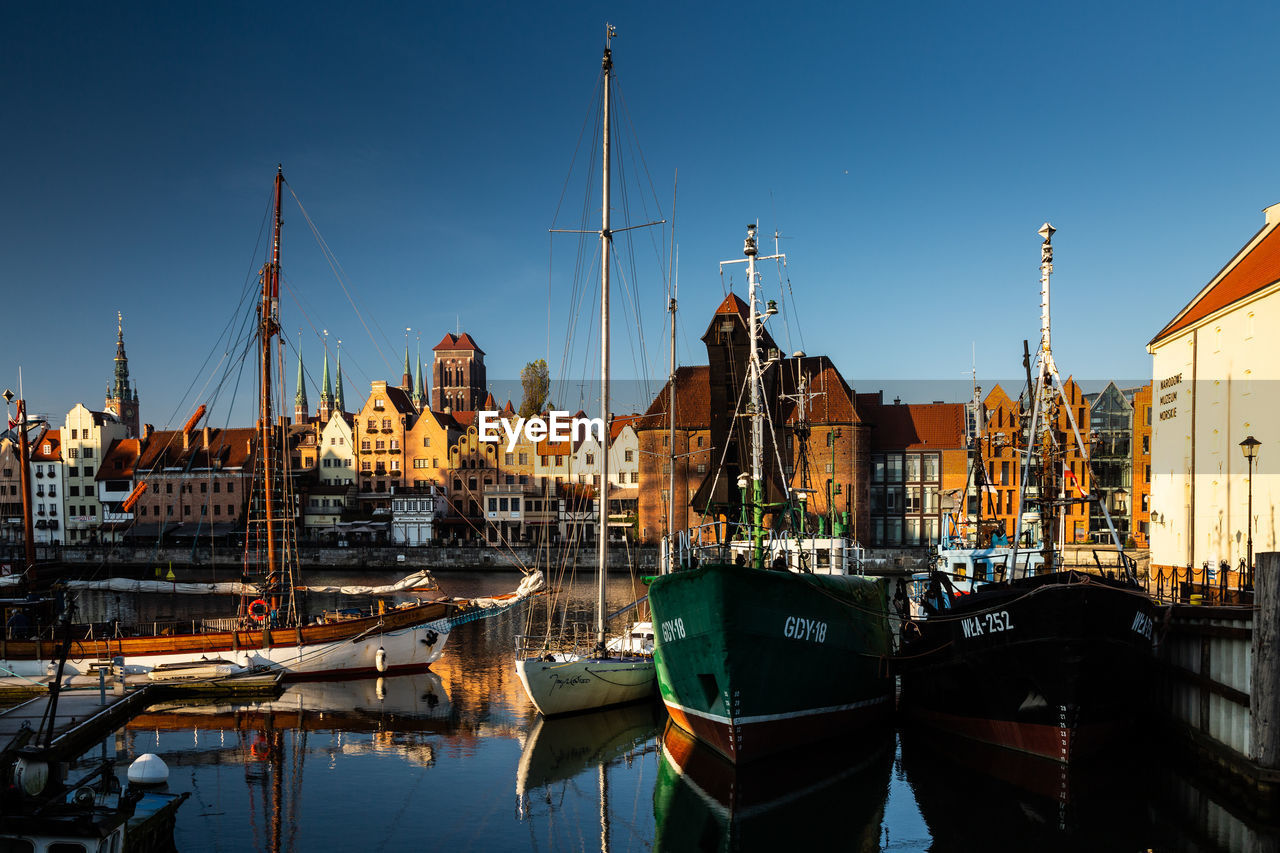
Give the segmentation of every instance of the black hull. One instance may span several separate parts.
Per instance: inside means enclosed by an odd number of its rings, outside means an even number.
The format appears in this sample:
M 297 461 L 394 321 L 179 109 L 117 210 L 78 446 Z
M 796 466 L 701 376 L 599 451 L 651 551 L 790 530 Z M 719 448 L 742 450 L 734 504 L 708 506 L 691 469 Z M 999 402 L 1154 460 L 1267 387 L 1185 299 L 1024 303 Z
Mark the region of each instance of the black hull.
M 969 595 L 951 596 L 951 607 L 903 629 L 901 710 L 911 719 L 973 739 L 1067 763 L 1104 745 L 1133 723 L 1148 694 L 1152 662 L 1152 600 L 1142 590 L 1122 582 L 1071 572 L 1060 572 L 984 587 Z

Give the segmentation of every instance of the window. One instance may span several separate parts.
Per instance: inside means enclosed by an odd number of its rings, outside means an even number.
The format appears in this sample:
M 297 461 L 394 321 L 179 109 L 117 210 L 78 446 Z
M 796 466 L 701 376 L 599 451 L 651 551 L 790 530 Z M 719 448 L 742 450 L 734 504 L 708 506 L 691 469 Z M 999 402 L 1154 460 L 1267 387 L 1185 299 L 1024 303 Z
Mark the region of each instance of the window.
M 214 516 L 221 516 L 222 505 L 214 505 Z
M 508 452 L 504 454 L 504 464 L 509 465 L 514 464 L 514 453 Z
M 383 440 L 377 440 L 375 443 L 375 449 L 380 451 L 386 449 L 386 442 Z
M 78 458 L 78 449 L 73 447 L 68 449 L 68 458 L 73 459 Z
M 624 462 L 634 462 L 634 451 L 628 449 L 624 453 Z
M 497 512 L 497 498 L 488 498 L 488 511 L 493 512 Z
M 904 457 L 900 454 L 890 454 L 886 456 L 886 471 L 888 482 L 902 482 L 904 471 Z
M 702 474 L 706 472 L 706 463 L 699 463 L 696 467 L 697 473 Z M 636 476 L 633 472 L 633 477 L 634 479 Z M 633 483 L 635 480 L 633 479 Z
M 191 506 L 186 504 L 183 508 L 183 516 L 191 516 Z
M 92 477 L 95 470 L 91 467 L 86 466 L 83 470 L 83 476 L 87 478 Z
M 828 462 L 825 466 L 825 472 L 829 474 L 834 472 L 834 463 Z
M 399 450 L 399 441 L 396 439 L 390 439 L 390 450 Z
M 520 512 L 520 498 L 514 496 L 511 500 L 510 508 L 512 512 Z
M 1150 451 L 1150 436 L 1144 435 L 1142 438 L 1142 453 L 1147 455 Z
M 704 437 L 700 435 L 697 439 L 697 448 L 704 448 Z
M 50 497 L 57 497 L 57 492 L 56 485 L 52 484 L 49 487 L 49 491 L 48 493 Z
M 905 479 L 909 482 L 915 482 L 920 480 L 921 468 L 921 457 L 917 454 L 910 454 L 905 457 Z
M 71 432 L 71 439 L 74 440 L 78 438 L 78 430 L 76 429 L 72 429 Z
M 69 488 L 69 496 L 78 497 L 80 493 L 79 486 L 71 485 Z
M 221 484 L 218 480 L 213 483 L 213 493 L 219 493 L 221 489 Z
M 234 482 L 228 482 L 226 490 L 228 494 L 232 493 L 234 490 Z
M 361 448 L 362 452 L 369 452 L 371 449 L 371 442 L 367 440 L 362 440 L 361 444 Z
M 939 456 L 936 454 L 924 454 L 922 458 L 923 470 L 922 479 L 925 481 L 939 481 Z
M 431 437 L 427 436 L 423 438 L 423 447 L 430 447 L 430 438 Z
M 368 459 L 361 462 L 361 470 L 365 472 L 371 471 L 371 463 Z
M 1012 483 L 1010 476 L 1010 462 L 1006 460 L 1001 462 L 1001 468 L 1000 485 L 1011 485 Z
M 165 507 L 166 511 L 166 517 L 173 517 L 173 505 L 168 505 Z
M 586 456 L 586 464 L 591 465 L 595 464 L 594 454 L 589 452 Z
M 906 500 L 905 509 L 907 513 L 919 513 L 922 505 L 921 494 L 921 487 L 913 485 L 906 487 Z
M 369 418 L 367 421 L 367 430 L 371 431 L 376 430 L 377 427 L 375 419 Z
M 499 510 L 503 512 L 508 511 L 508 498 L 499 498 Z
M 202 482 L 200 485 L 200 491 L 202 494 L 207 493 L 207 483 Z
M 879 483 L 884 482 L 886 475 L 886 461 L 884 456 L 878 455 L 874 455 L 871 460 L 872 474 L 872 482 Z
M 380 410 L 384 408 L 384 401 L 381 397 L 374 400 L 374 408 Z
M 638 484 L 639 479 L 638 472 L 633 471 L 630 475 L 632 485 L 633 484 Z
M 93 458 L 93 447 L 83 447 L 83 458 L 88 459 Z
M 518 464 L 523 465 L 528 465 L 528 453 L 518 453 Z
M 382 427 L 385 431 L 391 429 L 391 419 L 387 418 L 382 418 Z

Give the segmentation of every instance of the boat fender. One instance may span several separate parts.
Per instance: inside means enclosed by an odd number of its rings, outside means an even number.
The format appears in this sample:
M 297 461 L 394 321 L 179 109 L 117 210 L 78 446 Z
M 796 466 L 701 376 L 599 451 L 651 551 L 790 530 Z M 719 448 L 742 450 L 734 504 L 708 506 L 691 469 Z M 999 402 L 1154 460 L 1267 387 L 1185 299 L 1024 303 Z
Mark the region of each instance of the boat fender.
M 387 655 L 385 649 L 379 646 L 375 656 L 375 665 L 378 672 L 386 672 L 387 668 Z
M 132 763 L 128 769 L 127 776 L 129 782 L 136 785 L 159 785 L 167 782 L 169 775 L 168 767 L 160 757 L 154 754 L 149 753 L 141 756 Z
M 248 610 L 248 615 L 260 624 L 264 622 L 269 614 L 270 609 L 266 602 L 260 598 L 250 603 Z
M 375 683 L 375 694 L 379 700 L 384 700 L 386 695 L 385 685 L 385 681 L 382 677 L 378 677 Z

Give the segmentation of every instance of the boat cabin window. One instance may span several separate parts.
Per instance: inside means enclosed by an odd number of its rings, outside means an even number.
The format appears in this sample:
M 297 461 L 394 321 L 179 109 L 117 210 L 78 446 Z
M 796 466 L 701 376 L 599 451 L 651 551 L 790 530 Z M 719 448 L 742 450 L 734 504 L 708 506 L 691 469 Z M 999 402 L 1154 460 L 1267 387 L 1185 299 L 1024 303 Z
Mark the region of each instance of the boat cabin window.
M 956 578 L 964 579 L 968 577 L 968 562 L 965 560 L 960 560 L 952 564 L 953 573 Z
M 975 563 L 973 576 L 975 580 L 986 580 L 988 575 L 988 561 L 977 561 Z
M 827 549 L 817 549 L 816 554 L 816 566 L 819 568 L 829 568 L 831 563 L 830 558 L 830 551 Z

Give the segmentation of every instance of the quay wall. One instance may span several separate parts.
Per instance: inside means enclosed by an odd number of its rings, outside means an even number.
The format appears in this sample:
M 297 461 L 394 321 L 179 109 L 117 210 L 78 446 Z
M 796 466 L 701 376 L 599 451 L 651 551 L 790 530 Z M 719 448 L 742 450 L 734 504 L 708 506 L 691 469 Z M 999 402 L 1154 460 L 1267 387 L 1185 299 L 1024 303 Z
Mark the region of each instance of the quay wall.
M 1280 552 L 1257 554 L 1256 591 L 1252 601 L 1216 606 L 1176 603 L 1164 607 L 1156 628 L 1156 677 L 1152 720 L 1171 746 L 1189 758 L 1225 788 L 1242 795 L 1254 812 L 1272 822 L 1280 818 L 1280 571 Z

